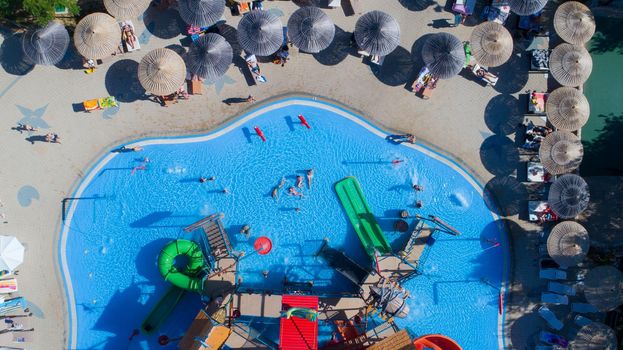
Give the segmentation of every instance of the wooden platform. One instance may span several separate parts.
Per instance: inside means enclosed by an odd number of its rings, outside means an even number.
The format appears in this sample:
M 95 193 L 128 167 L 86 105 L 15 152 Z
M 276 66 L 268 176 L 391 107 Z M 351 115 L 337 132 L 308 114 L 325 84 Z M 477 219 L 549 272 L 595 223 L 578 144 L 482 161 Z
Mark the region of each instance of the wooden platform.
M 233 308 L 240 311 L 240 315 L 245 316 L 278 318 L 281 314 L 282 302 L 282 295 L 277 295 L 255 294 L 243 293 L 234 294 Z
M 367 348 L 369 350 L 411 350 L 416 349 L 409 335 L 405 330 L 401 330 L 372 345 Z

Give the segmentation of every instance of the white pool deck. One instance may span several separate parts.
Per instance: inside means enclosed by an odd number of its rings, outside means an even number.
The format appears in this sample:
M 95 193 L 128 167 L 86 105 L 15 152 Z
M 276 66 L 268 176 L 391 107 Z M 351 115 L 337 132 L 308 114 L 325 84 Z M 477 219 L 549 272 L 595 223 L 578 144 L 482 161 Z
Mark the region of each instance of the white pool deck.
M 107 76 L 107 69 L 122 60 L 138 61 L 151 49 L 179 43 L 181 37 L 162 39 L 148 33 L 142 20 L 133 21 L 143 49 L 111 59 L 93 74 L 84 74 L 82 70 L 38 66 L 23 76 L 11 74 L 0 68 L 0 180 L 1 213 L 5 214 L 5 223 L 0 223 L 0 234 L 17 236 L 27 247 L 25 263 L 19 268 L 20 294 L 33 303 L 36 317 L 32 321 L 37 333 L 29 349 L 59 349 L 67 347 L 69 326 L 65 292 L 59 266 L 58 241 L 62 226 L 62 200 L 70 197 L 89 168 L 111 148 L 141 137 L 205 132 L 229 120 L 247 109 L 261 106 L 263 102 L 291 93 L 316 96 L 343 104 L 388 131 L 410 132 L 416 135 L 419 143 L 433 147 L 452 157 L 470 171 L 483 185 L 494 176 L 483 165 L 480 152 L 484 140 L 494 135 L 487 125 L 486 107 L 500 92 L 491 87 L 484 87 L 461 76 L 441 81 L 430 100 L 422 100 L 407 90 L 420 67 L 411 68 L 413 47 L 421 47 L 424 34 L 446 31 L 468 41 L 473 25 L 453 28 L 435 28 L 430 24 L 443 18 L 452 22 L 452 14 L 444 10 L 445 2 L 436 3 L 421 11 L 410 11 L 396 1 L 360 0 L 362 11 L 381 9 L 395 17 L 401 25 L 401 44 L 393 58 L 387 57 L 378 79 L 361 59 L 350 54 L 326 66 L 311 56 L 292 48 L 290 61 L 283 67 L 269 63 L 262 63 L 262 72 L 270 82 L 257 86 L 249 86 L 241 70 L 232 65 L 224 78 L 216 84 L 204 86 L 204 93 L 166 108 L 147 100 L 122 103 L 119 112 L 111 115 L 107 112 L 75 113 L 71 105 L 86 100 L 110 95 L 106 86 L 114 83 L 117 75 Z M 523 56 L 504 66 L 516 74 L 511 85 L 502 83 L 505 77 L 510 81 L 511 73 L 502 77 L 496 88 L 513 98 L 528 89 L 545 90 L 547 81 L 542 74 L 530 74 L 518 65 L 528 63 Z M 532 334 L 534 326 L 527 324 L 515 330 L 512 322 L 531 312 L 532 299 L 524 299 L 525 285 L 512 299 L 506 324 L 507 348 L 513 348 L 511 341 L 522 341 L 509 333 Z M 30 135 L 12 130 L 20 122 L 43 126 L 36 135 L 54 132 L 61 136 L 62 144 L 36 142 L 32 144 L 24 139 Z M 358 15 L 346 17 L 341 8 L 324 10 L 343 31 L 353 32 Z M 293 2 L 265 1 L 265 8 L 283 14 L 282 21 L 285 26 L 290 13 L 298 8 Z M 514 274 L 525 274 L 522 280 L 529 281 L 531 254 L 516 254 Z M 243 103 L 228 105 L 220 101 L 229 98 L 247 97 L 251 93 L 258 101 L 254 106 Z M 2 33 L 2 50 L 16 47 L 7 33 Z M 234 28 L 241 17 L 232 17 L 227 9 L 224 18 Z

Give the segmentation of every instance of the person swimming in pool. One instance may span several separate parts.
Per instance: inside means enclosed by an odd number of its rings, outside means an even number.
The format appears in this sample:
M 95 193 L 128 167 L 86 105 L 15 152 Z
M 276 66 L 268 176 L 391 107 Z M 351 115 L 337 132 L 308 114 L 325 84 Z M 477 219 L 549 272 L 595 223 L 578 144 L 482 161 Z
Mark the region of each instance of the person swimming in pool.
M 296 187 L 298 187 L 300 189 L 304 188 L 303 187 L 303 177 L 299 175 L 297 175 L 296 180 Z
M 314 168 L 307 170 L 306 176 L 307 180 L 308 188 L 311 189 L 311 187 L 313 179 L 314 173 Z
M 299 196 L 301 199 L 303 196 L 304 195 L 300 192 L 298 192 L 294 186 L 293 186 L 289 188 L 289 194 L 293 196 Z
M 280 189 L 284 186 L 286 182 L 286 178 L 284 177 L 283 176 L 278 186 L 279 190 Z
M 272 197 L 276 202 L 279 198 L 278 193 L 279 187 L 274 187 L 271 194 Z

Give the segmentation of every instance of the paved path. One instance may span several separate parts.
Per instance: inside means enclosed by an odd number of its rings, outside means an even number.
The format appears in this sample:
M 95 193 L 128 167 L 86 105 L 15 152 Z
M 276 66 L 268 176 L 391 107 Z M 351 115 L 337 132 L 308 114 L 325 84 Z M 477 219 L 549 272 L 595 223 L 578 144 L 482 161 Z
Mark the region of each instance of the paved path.
M 204 89 L 204 94 L 165 108 L 139 97 L 142 91 L 136 77 L 138 62 L 150 49 L 180 44 L 179 37 L 166 36 L 163 24 L 155 27 L 164 39 L 149 33 L 143 20 L 134 20 L 143 50 L 111 59 L 93 74 L 87 75 L 80 69 L 67 68 L 72 62 L 64 62 L 63 68 L 38 66 L 31 69 L 14 57 L 21 46 L 15 37 L 4 34 L 0 55 L 0 104 L 2 111 L 0 122 L 0 196 L 8 223 L 0 225 L 0 234 L 14 234 L 27 245 L 26 262 L 21 266 L 20 287 L 24 296 L 37 305 L 36 338 L 33 348 L 59 349 L 65 347 L 67 323 L 66 310 L 57 254 L 63 199 L 69 197 L 88 168 L 110 148 L 144 135 L 159 135 L 206 131 L 233 117 L 249 106 L 245 104 L 226 105 L 222 100 L 253 94 L 259 102 L 283 94 L 298 92 L 332 99 L 351 107 L 384 128 L 414 133 L 420 140 L 453 156 L 471 170 L 484 185 L 498 172 L 498 163 L 507 161 L 497 154 L 497 143 L 505 140 L 506 135 L 494 136 L 495 126 L 514 122 L 518 103 L 517 94 L 529 88 L 545 89 L 545 79 L 540 75 L 528 76 L 526 56 L 515 55 L 504 67 L 496 90 L 459 76 L 440 82 L 431 99 L 425 102 L 404 88 L 410 85 L 422 64 L 419 54 L 425 34 L 443 31 L 451 32 L 463 40 L 469 40 L 471 26 L 434 28 L 453 18 L 445 9 L 446 3 L 434 3 L 420 11 L 412 11 L 400 5 L 411 1 L 384 0 L 361 0 L 363 10 L 382 9 L 396 17 L 401 26 L 401 46 L 385 60 L 384 66 L 375 72 L 345 46 L 359 16 L 346 17 L 341 9 L 326 10 L 338 27 L 335 47 L 331 54 L 311 55 L 292 50 L 291 61 L 284 68 L 267 62 L 261 66 L 270 83 L 260 86 L 249 86 L 245 70 L 233 65 L 222 79 Z M 72 103 L 113 94 L 123 103 L 117 113 L 112 110 L 87 114 L 73 112 Z M 62 144 L 30 143 L 25 139 L 29 136 L 10 129 L 19 122 L 31 124 L 41 129 L 40 133 L 55 132 L 62 137 Z M 283 24 L 297 7 L 293 2 L 264 2 L 266 9 L 282 15 Z M 226 13 L 227 25 L 235 28 L 240 17 L 233 17 Z

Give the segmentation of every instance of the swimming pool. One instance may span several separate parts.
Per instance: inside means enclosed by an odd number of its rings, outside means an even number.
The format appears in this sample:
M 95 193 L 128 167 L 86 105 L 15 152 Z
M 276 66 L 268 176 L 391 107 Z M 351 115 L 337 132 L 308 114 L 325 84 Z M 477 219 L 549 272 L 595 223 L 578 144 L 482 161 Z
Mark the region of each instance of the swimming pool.
M 274 102 L 244 116 L 223 128 L 202 136 L 140 140 L 143 152 L 109 153 L 93 167 L 78 187 L 68 211 L 59 247 L 70 309 L 69 347 L 103 349 L 157 347 L 157 336 L 129 338 L 167 288 L 156 267 L 157 254 L 166 243 L 179 237 L 182 228 L 212 213 L 224 212 L 223 221 L 236 250 L 251 252 L 254 239 L 265 234 L 272 239 L 274 246 L 269 255 L 249 254 L 239 265 L 243 288 L 280 289 L 284 276 L 293 281 L 313 280 L 315 291 L 331 293 L 351 288 L 346 280 L 314 257 L 324 237 L 329 237 L 331 246 L 343 248 L 350 257 L 363 264 L 370 264 L 333 191 L 333 183 L 347 176 L 357 176 L 370 207 L 395 249 L 404 240 L 392 228 L 400 210 L 407 209 L 411 214 L 437 215 L 461 231 L 462 236 L 440 236 L 423 267 L 425 273 L 404 285 L 411 291 L 409 318 L 396 321 L 416 334 L 442 333 L 454 338 L 466 349 L 499 349 L 503 343 L 498 310 L 498 288 L 504 285 L 508 262 L 506 237 L 485 204 L 480 185 L 454 162 L 422 146 L 395 145 L 384 140 L 384 133 L 351 113 L 334 105 L 309 99 L 292 98 Z M 189 294 L 160 331 L 173 338 L 186 331 L 199 306 L 198 296 Z M 304 185 L 302 198 L 287 195 L 288 188 L 295 185 L 296 177 L 313 168 L 315 173 L 311 189 Z M 276 201 L 271 196 L 271 192 L 283 176 L 287 182 Z M 311 125 L 311 129 L 304 128 L 296 117 L 302 113 Z M 264 131 L 267 141 L 263 143 L 253 130 L 256 125 Z M 248 224 L 251 228 L 251 237 L 239 234 L 240 228 Z M 415 183 L 422 185 L 425 191 L 416 194 L 411 187 Z M 490 238 L 500 242 L 501 246 L 491 249 Z M 198 182 L 200 176 L 216 178 L 205 183 Z M 414 204 L 418 198 L 424 207 L 418 210 Z M 263 270 L 270 271 L 266 279 Z

